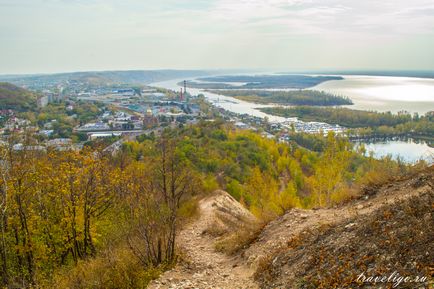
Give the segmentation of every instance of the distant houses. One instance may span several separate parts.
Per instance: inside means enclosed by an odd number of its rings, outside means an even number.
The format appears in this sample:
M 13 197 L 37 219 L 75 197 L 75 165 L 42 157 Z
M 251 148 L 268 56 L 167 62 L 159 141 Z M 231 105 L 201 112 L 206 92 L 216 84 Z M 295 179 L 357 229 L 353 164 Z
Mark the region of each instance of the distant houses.
M 60 94 L 52 93 L 48 91 L 46 91 L 42 93 L 44 93 L 44 96 L 38 98 L 37 101 L 37 106 L 41 108 L 45 107 L 46 106 L 50 103 L 57 102 L 61 100 L 62 100 L 62 96 Z

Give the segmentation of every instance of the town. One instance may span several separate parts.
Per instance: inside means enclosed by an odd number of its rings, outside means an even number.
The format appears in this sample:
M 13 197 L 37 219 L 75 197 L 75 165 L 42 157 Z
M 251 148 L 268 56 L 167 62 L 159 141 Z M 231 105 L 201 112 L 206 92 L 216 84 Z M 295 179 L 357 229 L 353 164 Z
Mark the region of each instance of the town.
M 118 149 L 123 141 L 130 140 L 141 135 L 160 132 L 164 127 L 173 127 L 194 124 L 201 120 L 213 121 L 218 116 L 233 124 L 236 129 L 258 131 L 266 138 L 275 139 L 281 142 L 289 142 L 291 133 L 327 134 L 330 130 L 338 134 L 346 132 L 343 127 L 320 122 L 306 122 L 300 121 L 295 118 L 289 118 L 284 122 L 269 122 L 267 118 L 256 117 L 246 114 L 240 115 L 215 106 L 202 95 L 192 95 L 187 91 L 186 80 L 179 91 L 175 91 L 148 86 L 114 85 L 107 84 L 93 85 L 72 81 L 61 84 L 35 84 L 31 88 L 38 91 L 37 106 L 38 112 L 35 120 L 35 114 L 7 109 L 0 111 L 0 133 L 2 141 L 6 142 L 11 134 L 17 134 L 30 133 L 36 136 L 37 142 L 26 145 L 20 142 L 14 144 L 14 149 L 19 150 L 24 148 L 38 150 L 56 149 L 61 150 L 73 149 L 78 150 L 82 149 L 85 144 L 91 144 L 97 142 L 104 143 L 108 150 Z

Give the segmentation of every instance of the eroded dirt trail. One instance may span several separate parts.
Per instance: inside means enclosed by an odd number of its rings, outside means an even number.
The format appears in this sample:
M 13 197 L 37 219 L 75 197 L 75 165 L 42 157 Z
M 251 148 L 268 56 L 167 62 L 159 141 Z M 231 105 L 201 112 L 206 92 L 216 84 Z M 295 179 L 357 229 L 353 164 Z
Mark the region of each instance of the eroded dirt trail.
M 204 233 L 209 227 L 215 225 L 215 216 L 216 206 L 222 198 L 226 198 L 229 196 L 221 194 L 216 197 L 208 198 L 200 201 L 199 205 L 200 215 L 196 221 L 189 225 L 181 231 L 178 237 L 178 243 L 181 249 L 180 251 L 184 258 L 188 262 L 182 262 L 173 269 L 164 273 L 159 279 L 153 281 L 148 288 L 215 288 L 245 289 L 250 288 L 258 288 L 258 286 L 253 280 L 253 276 L 254 270 L 247 266 L 245 261 L 240 257 L 232 257 L 220 252 L 216 252 L 214 245 L 216 239 Z
M 361 198 L 345 205 L 335 208 L 312 210 L 293 209 L 286 214 L 269 223 L 254 242 L 240 254 L 232 257 L 215 251 L 215 239 L 204 232 L 216 226 L 216 222 L 225 225 L 222 221 L 229 218 L 233 222 L 242 224 L 242 220 L 254 218 L 246 209 L 225 192 L 221 191 L 199 202 L 200 215 L 197 220 L 183 229 L 178 236 L 178 243 L 187 262 L 182 262 L 173 269 L 164 273 L 159 279 L 152 282 L 148 288 L 228 288 L 232 289 L 245 288 L 259 288 L 258 284 L 253 279 L 253 274 L 258 265 L 264 258 L 268 258 L 275 251 L 285 247 L 288 240 L 308 229 L 314 229 L 324 225 L 338 224 L 355 217 L 372 214 L 384 206 L 402 202 L 412 197 L 428 192 L 433 192 L 434 186 L 433 171 L 432 167 L 425 172 L 407 179 L 398 180 L 362 194 Z M 360 225 L 355 222 L 343 225 L 350 230 Z M 225 217 L 219 219 L 221 215 Z

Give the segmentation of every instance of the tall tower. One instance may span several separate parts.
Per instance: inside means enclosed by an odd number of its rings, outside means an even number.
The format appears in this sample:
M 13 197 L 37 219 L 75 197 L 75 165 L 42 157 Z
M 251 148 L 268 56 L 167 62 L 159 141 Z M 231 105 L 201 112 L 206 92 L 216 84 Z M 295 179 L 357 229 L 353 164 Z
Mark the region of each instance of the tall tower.
M 185 101 L 188 102 L 187 92 L 186 87 L 187 89 L 187 83 L 185 79 L 184 82 L 184 91 Z

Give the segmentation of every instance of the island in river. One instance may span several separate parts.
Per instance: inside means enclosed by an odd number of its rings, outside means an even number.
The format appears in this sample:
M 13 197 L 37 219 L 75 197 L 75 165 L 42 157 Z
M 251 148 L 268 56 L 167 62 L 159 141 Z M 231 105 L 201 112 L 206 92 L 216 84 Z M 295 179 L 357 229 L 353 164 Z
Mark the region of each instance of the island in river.
M 273 104 L 296 105 L 324 106 L 353 105 L 352 101 L 347 97 L 340 96 L 321 91 L 301 89 L 289 90 L 281 91 L 283 90 L 237 90 L 233 89 L 231 90 L 207 90 L 213 93 L 233 97 L 240 100 L 257 103 L 266 104 L 275 103 Z
M 187 81 L 186 83 L 188 88 L 209 89 L 303 89 L 315 86 L 327 81 L 334 80 L 343 80 L 343 77 L 339 76 L 321 76 L 299 75 L 277 75 L 271 74 L 269 75 L 233 75 L 219 76 L 199 78 L 194 81 Z

